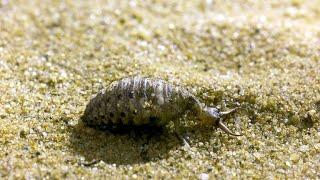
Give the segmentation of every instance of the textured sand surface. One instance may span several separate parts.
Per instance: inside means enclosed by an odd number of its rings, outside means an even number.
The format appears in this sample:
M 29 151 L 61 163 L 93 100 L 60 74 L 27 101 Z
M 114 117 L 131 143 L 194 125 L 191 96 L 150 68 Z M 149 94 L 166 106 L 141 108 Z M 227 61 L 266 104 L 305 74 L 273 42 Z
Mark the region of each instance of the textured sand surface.
M 0 8 L 0 178 L 87 178 L 91 177 L 146 178 L 258 178 L 320 178 L 320 14 L 320 1 L 254 1 L 160 1 L 99 1 L 43 1 L 1 0 Z M 243 108 L 225 121 L 231 129 L 245 135 L 240 137 L 231 137 L 216 129 L 196 130 L 189 132 L 191 148 L 185 147 L 175 135 L 168 133 L 159 133 L 152 136 L 147 144 L 147 135 L 130 132 L 117 134 L 95 130 L 84 126 L 79 121 L 87 102 L 103 87 L 115 80 L 132 75 L 159 77 L 172 83 L 185 86 L 204 102 L 225 109 L 240 104 Z

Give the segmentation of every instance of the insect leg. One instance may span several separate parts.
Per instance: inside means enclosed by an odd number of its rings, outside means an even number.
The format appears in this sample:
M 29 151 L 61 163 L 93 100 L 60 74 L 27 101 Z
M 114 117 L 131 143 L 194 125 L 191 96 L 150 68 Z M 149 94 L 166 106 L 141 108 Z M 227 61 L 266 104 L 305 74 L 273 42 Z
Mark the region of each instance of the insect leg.
M 140 148 L 140 158 L 141 156 L 143 160 L 148 161 L 149 160 L 148 151 L 149 139 L 148 141 L 142 144 Z
M 179 140 L 180 139 L 182 141 L 185 146 L 187 146 L 187 148 L 190 148 L 191 147 L 186 139 L 188 139 L 186 137 L 179 135 L 181 134 L 175 133 Z

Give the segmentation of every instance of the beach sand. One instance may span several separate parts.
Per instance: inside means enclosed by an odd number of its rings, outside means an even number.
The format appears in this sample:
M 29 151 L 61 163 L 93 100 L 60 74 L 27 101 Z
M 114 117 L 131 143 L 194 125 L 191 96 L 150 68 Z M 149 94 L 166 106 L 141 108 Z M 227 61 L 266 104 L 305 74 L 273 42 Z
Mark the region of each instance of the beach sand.
M 201 179 L 280 178 L 320 178 L 320 13 L 320 1 L 286 1 L 194 1 L 134 1 L 103 0 L 89 1 L 64 1 L 36 0 L 32 1 L 12 0 L 1 0 L 0 8 L 0 177 L 18 179 L 62 179 L 95 178 L 142 179 L 197 178 Z M 234 132 L 242 132 L 244 136 L 232 137 L 215 128 L 209 127 L 205 130 L 194 130 L 189 132 L 191 148 L 187 148 L 175 135 L 168 133 L 159 133 L 152 136 L 150 140 L 144 135 L 137 135 L 132 132 L 117 134 L 89 128 L 82 124 L 80 118 L 89 100 L 101 89 L 115 80 L 134 75 L 162 78 L 171 83 L 186 87 L 206 104 L 226 109 L 241 105 L 241 110 L 224 120 Z

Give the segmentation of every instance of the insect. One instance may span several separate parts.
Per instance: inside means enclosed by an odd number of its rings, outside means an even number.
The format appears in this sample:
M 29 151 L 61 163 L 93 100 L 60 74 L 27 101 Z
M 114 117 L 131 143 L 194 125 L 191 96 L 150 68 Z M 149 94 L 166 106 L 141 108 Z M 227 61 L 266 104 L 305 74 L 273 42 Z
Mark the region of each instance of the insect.
M 113 126 L 117 127 L 126 126 L 139 126 L 148 125 L 161 127 L 171 122 L 178 126 L 179 119 L 186 114 L 191 115 L 203 125 L 217 125 L 225 132 L 231 135 L 240 136 L 240 134 L 236 134 L 230 131 L 222 122 L 222 117 L 227 114 L 234 112 L 237 108 L 224 112 L 220 112 L 216 107 L 209 107 L 202 103 L 193 95 L 184 88 L 170 84 L 163 80 L 141 77 L 137 76 L 122 79 L 114 82 L 101 91 L 93 98 L 90 101 L 86 107 L 84 114 L 82 118 L 83 122 L 90 126 L 100 127 L 103 126 Z

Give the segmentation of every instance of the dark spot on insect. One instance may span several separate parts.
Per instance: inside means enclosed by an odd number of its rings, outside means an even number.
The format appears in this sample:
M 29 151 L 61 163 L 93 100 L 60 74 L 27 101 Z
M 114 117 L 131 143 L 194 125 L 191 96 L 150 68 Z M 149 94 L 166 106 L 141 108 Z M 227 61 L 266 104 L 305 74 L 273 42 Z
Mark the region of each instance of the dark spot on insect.
M 117 120 L 119 124 L 123 124 L 122 118 L 118 118 Z
M 156 124 L 159 120 L 159 118 L 154 116 L 150 116 L 149 118 L 149 122 L 152 124 Z
M 111 111 L 109 114 L 110 118 L 113 118 L 114 116 L 114 115 Z
M 129 91 L 128 97 L 131 99 L 135 98 L 134 97 L 134 93 L 131 91 L 130 93 Z
M 133 110 L 132 114 L 135 115 L 137 115 L 137 110 Z
M 121 117 L 125 117 L 127 115 L 123 112 L 121 112 L 120 115 Z

